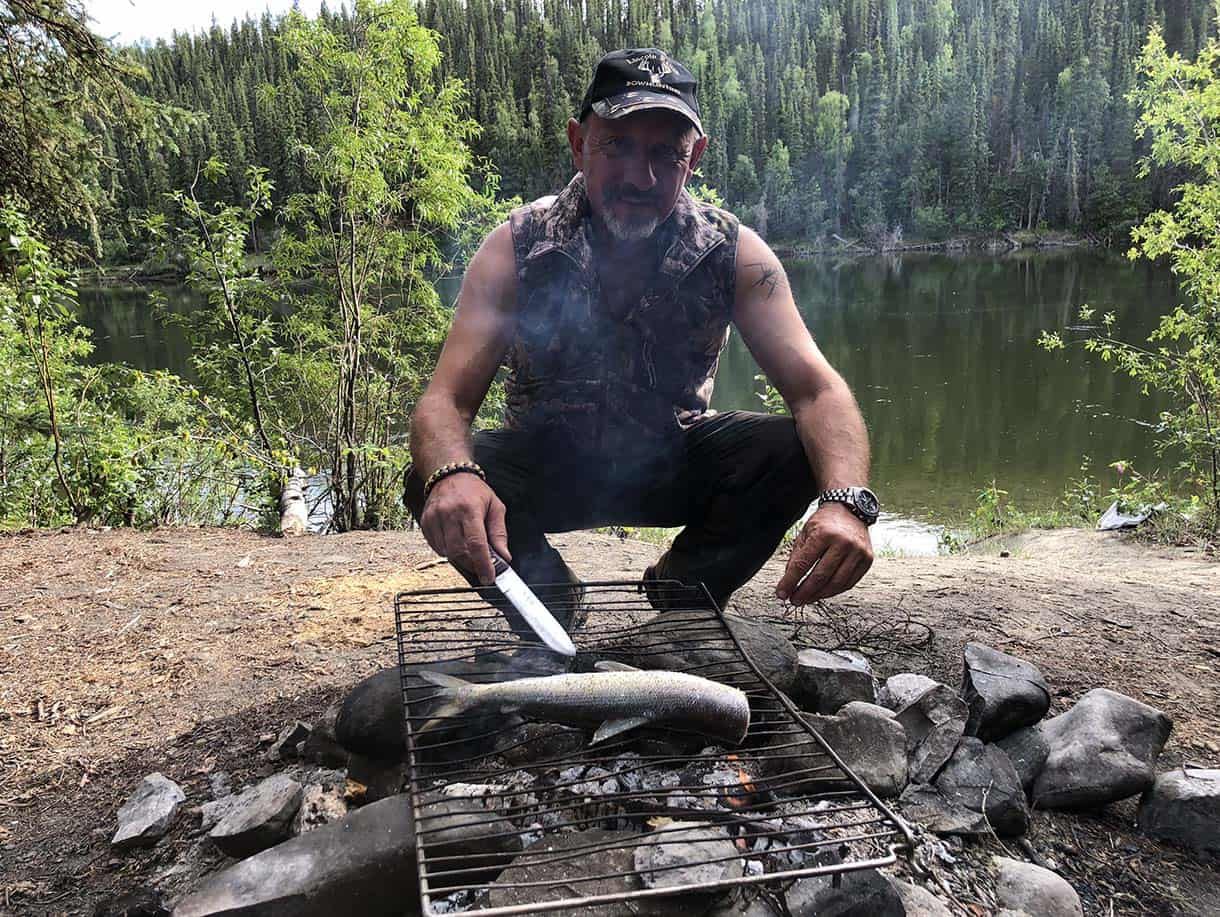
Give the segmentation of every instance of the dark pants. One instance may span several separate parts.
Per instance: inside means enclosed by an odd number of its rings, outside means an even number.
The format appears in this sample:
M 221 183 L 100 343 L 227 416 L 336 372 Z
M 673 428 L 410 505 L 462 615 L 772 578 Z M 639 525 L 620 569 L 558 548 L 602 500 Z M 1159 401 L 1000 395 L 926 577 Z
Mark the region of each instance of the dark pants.
M 577 579 L 544 535 L 609 525 L 685 527 L 651 571 L 651 578 L 705 585 L 722 609 L 733 592 L 754 576 L 815 497 L 815 482 L 791 418 L 737 411 L 710 416 L 684 431 L 670 448 L 645 452 L 627 447 L 596 456 L 547 436 L 502 430 L 480 432 L 474 436 L 474 459 L 486 472 L 489 485 L 506 505 L 508 538 L 513 567 L 528 584 L 560 583 Z M 417 519 L 423 506 L 422 480 L 413 471 L 407 476 L 405 501 Z

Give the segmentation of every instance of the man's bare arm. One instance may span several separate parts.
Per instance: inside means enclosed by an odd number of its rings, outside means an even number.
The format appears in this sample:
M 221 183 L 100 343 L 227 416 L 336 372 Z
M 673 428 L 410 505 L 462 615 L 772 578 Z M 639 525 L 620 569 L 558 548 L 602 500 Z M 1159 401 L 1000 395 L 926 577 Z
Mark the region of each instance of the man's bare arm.
M 442 464 L 472 460 L 470 427 L 512 339 L 516 290 L 515 266 L 510 227 L 505 223 L 489 234 L 471 261 L 464 277 L 454 318 L 431 381 L 417 405 L 411 424 L 411 448 L 416 470 L 425 479 Z M 428 497 L 419 524 L 432 548 L 487 584 L 494 579 L 488 545 L 509 558 L 504 506 L 491 489 L 474 474 L 454 474 L 438 482 Z
M 798 312 L 782 264 L 755 232 L 742 227 L 737 255 L 737 285 L 734 320 L 753 356 L 789 406 L 819 489 L 866 485 L 869 471 L 869 449 L 866 428 L 851 390 L 818 349 Z M 777 595 L 798 604 L 832 596 L 853 587 L 871 566 L 873 555 L 867 527 L 842 504 L 827 503 L 810 518 L 798 536 L 786 569 L 777 587 Z

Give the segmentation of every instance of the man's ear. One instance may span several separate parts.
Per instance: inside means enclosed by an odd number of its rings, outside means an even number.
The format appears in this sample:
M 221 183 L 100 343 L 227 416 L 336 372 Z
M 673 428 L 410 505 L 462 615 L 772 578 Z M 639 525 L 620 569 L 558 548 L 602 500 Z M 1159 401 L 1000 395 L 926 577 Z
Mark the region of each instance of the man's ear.
M 571 117 L 567 123 L 567 134 L 573 158 L 573 163 L 575 171 L 583 171 L 583 165 L 584 131 L 581 122 Z
M 697 167 L 708 145 L 708 137 L 702 136 L 695 141 L 692 151 L 689 168 L 692 173 Z

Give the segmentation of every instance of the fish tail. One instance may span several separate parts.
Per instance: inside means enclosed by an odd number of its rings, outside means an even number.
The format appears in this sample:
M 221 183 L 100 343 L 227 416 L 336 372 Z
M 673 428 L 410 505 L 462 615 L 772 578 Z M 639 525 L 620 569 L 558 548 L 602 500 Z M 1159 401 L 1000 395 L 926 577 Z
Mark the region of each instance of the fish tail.
M 429 733 L 442 733 L 457 726 L 451 719 L 461 715 L 473 705 L 474 684 L 458 677 L 442 672 L 430 670 L 419 670 L 415 674 L 424 681 L 440 689 L 439 696 L 442 701 L 441 705 L 431 713 L 431 718 L 415 731 L 421 737 Z

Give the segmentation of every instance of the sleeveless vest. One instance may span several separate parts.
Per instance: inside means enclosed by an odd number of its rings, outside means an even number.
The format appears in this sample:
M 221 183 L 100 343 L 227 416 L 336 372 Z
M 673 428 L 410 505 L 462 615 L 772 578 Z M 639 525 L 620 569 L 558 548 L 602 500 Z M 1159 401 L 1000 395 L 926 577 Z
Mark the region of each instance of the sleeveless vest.
M 518 284 L 516 329 L 507 362 L 505 425 L 507 429 L 568 434 L 575 445 L 592 450 L 654 449 L 680 440 L 682 429 L 707 416 L 720 354 L 727 341 L 734 297 L 738 220 L 729 213 L 694 200 L 683 190 L 672 213 L 653 236 L 663 254 L 655 278 L 640 300 L 621 317 L 611 316 L 603 304 L 592 246 L 592 229 L 583 175 L 578 173 L 559 195 L 542 198 L 513 211 L 510 217 Z

